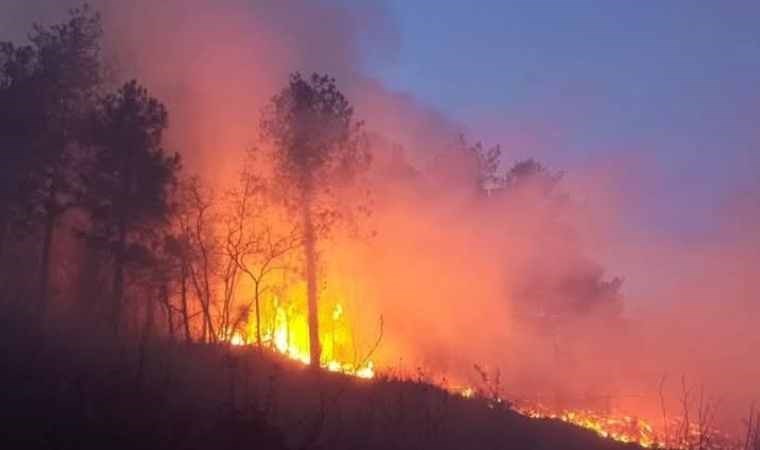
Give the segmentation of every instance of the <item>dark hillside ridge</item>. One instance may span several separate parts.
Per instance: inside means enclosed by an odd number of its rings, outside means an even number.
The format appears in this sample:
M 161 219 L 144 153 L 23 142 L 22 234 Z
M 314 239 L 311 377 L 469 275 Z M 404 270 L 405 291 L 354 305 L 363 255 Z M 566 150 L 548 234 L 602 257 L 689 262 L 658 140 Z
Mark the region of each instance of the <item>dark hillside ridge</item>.
M 125 343 L 95 332 L 64 330 L 43 333 L 18 325 L 26 321 L 1 320 L 0 335 L 3 341 L 1 419 L 3 449 L 126 449 L 217 450 L 246 448 L 267 449 L 448 449 L 591 450 L 639 448 L 600 438 L 592 432 L 559 422 L 529 419 L 504 408 L 492 407 L 484 400 L 461 398 L 429 384 L 412 381 L 376 380 L 370 381 L 313 370 L 256 348 L 235 348 L 144 339 Z

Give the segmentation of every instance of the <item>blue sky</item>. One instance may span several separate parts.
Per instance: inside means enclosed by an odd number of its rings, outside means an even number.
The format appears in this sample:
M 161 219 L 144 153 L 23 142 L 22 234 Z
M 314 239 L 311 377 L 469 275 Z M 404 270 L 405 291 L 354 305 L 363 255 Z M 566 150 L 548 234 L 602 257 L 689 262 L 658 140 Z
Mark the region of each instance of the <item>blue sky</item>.
M 585 0 L 539 1 L 389 0 L 400 34 L 400 46 L 394 58 L 367 58 L 368 71 L 396 90 L 409 92 L 467 126 L 473 138 L 509 142 L 509 133 L 525 128 L 547 134 L 548 149 L 508 149 L 518 158 L 531 151 L 559 168 L 571 170 L 595 158 L 615 156 L 616 152 L 632 152 L 657 166 L 661 174 L 647 187 L 662 203 L 652 207 L 667 211 L 677 204 L 685 208 L 674 215 L 688 214 L 688 205 L 696 202 L 702 206 L 691 213 L 707 216 L 718 200 L 758 183 L 758 104 L 760 89 L 760 3 L 745 1 L 593 1 Z

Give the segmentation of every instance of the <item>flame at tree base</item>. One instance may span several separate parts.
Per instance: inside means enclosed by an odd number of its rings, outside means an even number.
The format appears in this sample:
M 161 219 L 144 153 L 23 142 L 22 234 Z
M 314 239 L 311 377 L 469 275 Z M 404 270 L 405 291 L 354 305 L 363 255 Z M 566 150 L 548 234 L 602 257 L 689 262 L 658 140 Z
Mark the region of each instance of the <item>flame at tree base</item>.
M 292 313 L 288 314 L 288 310 L 276 302 L 273 320 L 273 326 L 270 331 L 262 335 L 261 342 L 256 344 L 272 349 L 290 359 L 306 365 L 310 364 L 310 357 L 307 325 L 304 317 Z M 330 331 L 324 333 L 320 336 L 323 347 L 323 361 L 319 364 L 325 370 L 365 379 L 371 379 L 375 377 L 374 361 L 367 360 L 360 363 L 350 362 L 345 357 L 343 349 L 354 344 L 352 337 L 347 331 L 345 326 L 343 308 L 340 304 L 336 304 L 331 315 Z M 245 334 L 239 331 L 233 332 L 228 342 L 234 346 L 242 346 L 254 344 L 256 340 L 249 337 L 256 335 L 254 321 Z
M 329 360 L 321 363 L 321 367 L 328 371 L 365 379 L 371 379 L 375 377 L 375 371 L 373 362 L 369 361 L 358 367 L 352 363 Z M 308 353 L 305 353 L 292 348 L 278 346 L 275 341 L 274 349 L 280 354 L 285 356 L 290 359 L 306 365 L 310 364 L 310 357 Z M 254 345 L 248 343 L 241 333 L 235 333 L 230 340 L 230 344 L 234 346 L 239 346 Z M 262 339 L 262 345 L 267 346 L 272 340 Z

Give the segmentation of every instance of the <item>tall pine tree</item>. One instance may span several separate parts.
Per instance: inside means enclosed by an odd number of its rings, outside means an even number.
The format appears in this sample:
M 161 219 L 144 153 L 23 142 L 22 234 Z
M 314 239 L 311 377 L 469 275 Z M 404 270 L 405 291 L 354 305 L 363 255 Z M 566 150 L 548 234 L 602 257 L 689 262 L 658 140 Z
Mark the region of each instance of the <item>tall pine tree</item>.
M 355 175 L 368 167 L 369 159 L 362 122 L 354 119 L 354 111 L 348 100 L 338 89 L 333 78 L 316 74 L 306 79 L 297 73 L 291 76 L 289 84 L 272 99 L 261 120 L 262 140 L 273 148 L 276 170 L 290 205 L 301 216 L 306 274 L 310 346 L 310 362 L 312 366 L 320 366 L 321 348 L 319 338 L 317 265 L 318 240 L 329 230 L 331 224 L 340 213 L 341 206 L 332 193 L 339 188 L 354 187 Z

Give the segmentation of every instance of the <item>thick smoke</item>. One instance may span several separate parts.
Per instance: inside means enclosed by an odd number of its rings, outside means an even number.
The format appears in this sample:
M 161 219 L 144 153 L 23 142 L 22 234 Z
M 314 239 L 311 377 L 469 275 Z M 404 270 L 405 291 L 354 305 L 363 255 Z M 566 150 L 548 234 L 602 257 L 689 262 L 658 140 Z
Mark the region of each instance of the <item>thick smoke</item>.
M 613 398 L 616 406 L 659 417 L 658 385 L 664 375 L 671 402 L 679 393 L 681 375 L 721 400 L 730 420 L 760 393 L 758 286 L 752 282 L 760 267 L 757 198 L 721 213 L 728 219 L 713 234 L 689 242 L 628 223 L 629 218 L 645 209 L 646 201 L 619 187 L 618 175 L 630 183 L 647 183 L 651 168 L 638 166 L 632 172 L 628 161 L 607 162 L 568 174 L 556 187 L 556 203 L 533 186 L 511 195 L 477 193 L 477 167 L 457 143 L 461 126 L 415 101 L 412 95 L 391 92 L 361 69 L 367 57 L 392 61 L 400 35 L 386 7 L 346 7 L 338 3 L 301 0 L 198 0 L 134 1 L 102 0 L 92 3 L 104 13 L 107 57 L 113 69 L 113 82 L 136 77 L 168 105 L 172 115 L 170 146 L 184 154 L 187 168 L 220 187 L 234 179 L 245 149 L 256 143 L 259 113 L 270 97 L 285 84 L 289 72 L 325 72 L 334 76 L 372 132 L 375 162 L 371 178 L 375 194 L 372 239 L 332 242 L 323 254 L 331 262 L 327 282 L 339 285 L 353 309 L 361 339 L 372 342 L 380 315 L 384 318 L 384 340 L 377 357 L 379 364 L 413 373 L 418 366 L 459 383 L 478 383 L 473 364 L 501 370 L 505 395 L 546 396 L 560 402 L 597 402 L 600 397 Z M 32 21 L 54 22 L 62 17 L 67 2 L 48 0 L 11 0 L 0 23 L 2 38 L 19 38 Z M 612 289 L 602 309 L 577 306 L 557 310 L 545 305 L 563 305 L 606 294 L 588 291 L 587 286 Z M 502 173 L 518 154 L 530 154 L 530 148 L 504 148 Z M 621 290 L 615 290 L 614 276 L 626 278 Z

